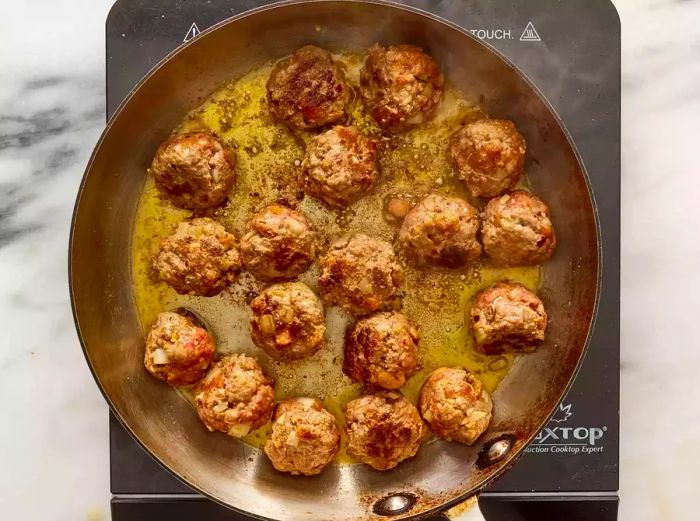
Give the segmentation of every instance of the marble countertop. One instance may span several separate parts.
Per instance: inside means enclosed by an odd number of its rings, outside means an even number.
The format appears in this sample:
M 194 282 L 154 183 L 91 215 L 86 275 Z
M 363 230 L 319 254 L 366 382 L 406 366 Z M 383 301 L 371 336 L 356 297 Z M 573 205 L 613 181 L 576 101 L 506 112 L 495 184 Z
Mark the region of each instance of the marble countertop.
M 4 422 L 0 435 L 0 512 L 12 520 L 96 520 L 109 519 L 108 409 L 87 368 L 73 327 L 67 287 L 66 254 L 71 213 L 83 168 L 104 125 L 104 22 L 111 0 L 34 0 L 6 5 L 0 24 L 3 44 L 0 49 L 0 312 L 0 389 Z M 686 157 L 698 146 L 696 125 L 700 115 L 700 0 L 614 0 L 622 16 L 623 46 L 622 347 L 621 520 L 661 521 L 697 519 L 697 441 L 700 437 L 700 390 L 695 373 L 700 364 L 700 341 L 692 326 L 700 306 L 700 248 L 697 164 Z

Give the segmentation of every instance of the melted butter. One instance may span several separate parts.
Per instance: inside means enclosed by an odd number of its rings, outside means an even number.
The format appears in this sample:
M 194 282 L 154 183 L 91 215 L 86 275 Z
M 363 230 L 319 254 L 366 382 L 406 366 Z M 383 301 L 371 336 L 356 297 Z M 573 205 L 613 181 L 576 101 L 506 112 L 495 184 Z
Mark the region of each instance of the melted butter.
M 311 197 L 300 199 L 299 182 L 304 146 L 312 134 L 303 132 L 293 134 L 270 119 L 265 102 L 265 87 L 272 65 L 267 65 L 223 86 L 186 117 L 176 132 L 211 130 L 236 156 L 237 181 L 226 205 L 210 214 L 239 237 L 254 212 L 272 201 L 288 201 L 309 216 L 328 241 L 346 232 L 361 232 L 393 242 L 399 226 L 383 218 L 384 201 L 393 195 L 408 194 L 421 195 L 433 191 L 458 195 L 478 205 L 453 177 L 446 153 L 449 137 L 462 123 L 485 116 L 478 107 L 470 106 L 450 87 L 432 121 L 418 129 L 390 138 L 382 138 L 376 125 L 356 98 L 348 109 L 349 121 L 380 141 L 382 175 L 373 192 L 342 213 L 332 212 Z M 263 287 L 245 273 L 234 286 L 211 298 L 180 296 L 165 284 L 153 282 L 149 270 L 162 238 L 170 234 L 180 221 L 193 215 L 162 199 L 151 177 L 147 178 L 137 212 L 132 239 L 132 276 L 134 297 L 144 335 L 159 312 L 183 306 L 197 313 L 216 337 L 218 353 L 245 352 L 256 357 L 275 381 L 276 397 L 317 396 L 336 417 L 342 433 L 342 447 L 336 461 L 343 463 L 353 462 L 346 452 L 343 407 L 362 393 L 362 387 L 343 375 L 341 368 L 344 332 L 351 319 L 339 308 L 327 308 L 326 346 L 312 358 L 286 364 L 272 361 L 251 342 L 248 328 L 249 310 L 246 301 Z M 536 290 L 540 277 L 539 268 L 497 269 L 481 263 L 463 272 L 419 272 L 407 267 L 402 297 L 402 310 L 420 328 L 419 369 L 401 391 L 415 404 L 421 387 L 429 373 L 439 366 L 460 366 L 475 372 L 489 391 L 493 392 L 513 364 L 513 355 L 486 356 L 475 351 L 464 314 L 475 294 L 498 280 L 514 280 Z M 362 55 L 336 55 L 344 65 L 349 82 L 357 86 Z M 269 433 L 269 425 L 250 433 L 244 440 L 255 447 L 262 447 Z M 317 290 L 318 268 L 316 264 L 299 279 Z M 191 389 L 181 389 L 181 394 L 192 402 Z

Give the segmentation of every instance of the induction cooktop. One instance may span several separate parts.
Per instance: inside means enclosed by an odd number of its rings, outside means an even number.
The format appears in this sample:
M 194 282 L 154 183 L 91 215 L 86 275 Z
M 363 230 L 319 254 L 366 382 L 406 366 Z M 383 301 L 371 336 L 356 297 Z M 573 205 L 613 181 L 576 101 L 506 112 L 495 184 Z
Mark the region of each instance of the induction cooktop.
M 512 469 L 484 491 L 479 501 L 487 521 L 520 520 L 608 521 L 617 519 L 619 459 L 619 318 L 620 171 L 620 25 L 617 13 L 610 0 L 405 0 L 401 3 L 422 9 L 456 23 L 504 54 L 534 82 L 557 112 L 575 141 L 589 176 L 599 216 L 602 237 L 603 269 L 599 311 L 588 352 L 576 381 L 552 419 Z M 107 115 L 108 119 L 139 80 L 166 55 L 221 20 L 272 2 L 258 0 L 118 0 L 110 11 L 106 26 L 107 74 Z M 130 436 L 114 416 L 110 415 L 110 434 L 112 517 L 113 521 L 137 521 L 159 519 L 179 520 L 236 521 L 252 519 L 227 509 L 197 494 L 151 459 Z

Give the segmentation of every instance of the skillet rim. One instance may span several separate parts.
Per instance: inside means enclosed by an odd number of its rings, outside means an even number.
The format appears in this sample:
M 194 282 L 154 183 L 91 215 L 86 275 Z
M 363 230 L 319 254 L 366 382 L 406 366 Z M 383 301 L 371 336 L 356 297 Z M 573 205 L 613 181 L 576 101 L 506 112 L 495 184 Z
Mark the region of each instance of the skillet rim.
M 192 490 L 217 503 L 238 513 L 265 521 L 275 521 L 275 519 L 253 513 L 226 502 L 200 488 L 168 467 L 158 456 L 141 442 L 115 407 L 101 383 L 90 359 L 80 325 L 73 285 L 74 274 L 73 267 L 75 229 L 84 189 L 95 159 L 115 122 L 123 110 L 138 93 L 142 86 L 168 62 L 193 43 L 224 26 L 265 11 L 283 8 L 290 5 L 321 3 L 350 3 L 379 5 L 419 15 L 458 32 L 497 56 L 502 62 L 521 78 L 549 111 L 562 132 L 580 168 L 592 208 L 596 239 L 596 286 L 590 321 L 580 354 L 556 402 L 558 404 L 569 391 L 579 372 L 588 350 L 597 321 L 600 298 L 603 268 L 603 262 L 600 220 L 597 206 L 590 179 L 582 157 L 562 119 L 543 93 L 527 75 L 506 56 L 491 45 L 477 38 L 464 28 L 446 19 L 419 8 L 389 0 L 283 0 L 248 10 L 214 24 L 189 41 L 172 50 L 138 81 L 114 111 L 95 145 L 80 182 L 71 218 L 68 254 L 68 273 L 71 310 L 76 331 L 84 356 L 97 386 L 115 417 L 134 440 L 157 464 Z M 496 467 L 475 486 L 446 501 L 415 514 L 393 517 L 402 520 L 415 520 L 444 512 L 475 495 L 511 468 L 524 453 L 525 449 L 556 412 L 555 405 L 539 424 L 522 441 L 520 448 L 511 454 L 500 466 Z

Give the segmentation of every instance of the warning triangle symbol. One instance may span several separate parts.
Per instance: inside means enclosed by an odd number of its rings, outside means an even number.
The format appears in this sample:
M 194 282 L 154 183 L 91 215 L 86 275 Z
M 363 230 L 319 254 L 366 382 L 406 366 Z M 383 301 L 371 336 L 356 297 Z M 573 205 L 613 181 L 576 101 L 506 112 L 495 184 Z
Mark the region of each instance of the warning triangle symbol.
M 541 39 L 532 22 L 533 21 L 529 21 L 527 25 L 520 38 L 520 41 L 535 41 L 539 42 Z
M 183 42 L 187 42 L 189 41 L 195 37 L 201 32 L 196 23 L 193 23 L 190 27 L 186 35 L 183 40 Z

